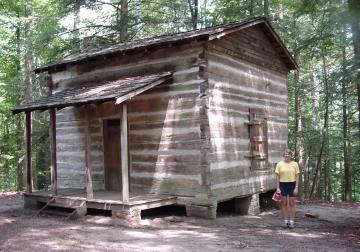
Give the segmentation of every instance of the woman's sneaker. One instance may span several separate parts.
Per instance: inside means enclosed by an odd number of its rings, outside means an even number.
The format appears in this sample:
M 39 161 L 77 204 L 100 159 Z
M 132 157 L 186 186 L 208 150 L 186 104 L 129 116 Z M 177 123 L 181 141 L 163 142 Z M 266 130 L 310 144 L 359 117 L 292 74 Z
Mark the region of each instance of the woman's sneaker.
M 288 227 L 288 228 L 293 229 L 294 227 L 294 221 L 291 221 L 287 224 L 289 224 Z
M 285 223 L 284 227 L 286 228 L 290 228 L 290 224 L 289 220 L 285 220 L 284 223 Z

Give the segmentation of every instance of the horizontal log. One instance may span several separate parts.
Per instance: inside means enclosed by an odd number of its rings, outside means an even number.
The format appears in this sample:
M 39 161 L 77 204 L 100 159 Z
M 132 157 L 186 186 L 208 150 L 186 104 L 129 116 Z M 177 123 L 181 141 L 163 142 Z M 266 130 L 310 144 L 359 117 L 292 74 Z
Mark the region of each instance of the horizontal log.
M 213 157 L 213 159 L 217 159 L 216 158 L 220 161 L 214 162 L 216 161 L 212 161 L 210 164 L 210 171 L 219 170 L 225 170 L 231 168 L 238 167 L 247 168 L 245 167 L 250 167 L 250 160 L 242 158 L 243 159 L 237 159 L 234 157 L 232 157 L 232 159 L 227 160 L 223 157 L 227 155 L 223 155 L 219 156 L 219 154 L 217 157 Z
M 284 141 L 283 143 L 279 143 L 270 141 L 268 141 L 268 144 L 269 156 L 271 152 L 277 152 L 282 153 L 287 147 L 287 143 Z M 282 154 L 279 155 L 282 156 Z
M 174 163 L 191 164 L 196 165 L 200 164 L 199 155 L 186 155 L 164 154 L 130 154 L 132 162 L 145 162 L 154 163 L 158 162 L 163 163 Z
M 201 80 L 193 79 L 194 80 L 189 80 L 185 82 L 177 82 L 173 81 L 173 82 L 169 84 L 169 83 L 159 85 L 139 95 L 139 97 L 142 96 L 145 98 L 157 95 L 157 96 L 164 95 L 164 96 L 168 94 L 168 93 L 172 95 L 181 94 L 188 92 L 189 93 L 195 93 L 199 91 L 199 88 L 201 84 L 205 80 Z
M 58 172 L 61 173 L 78 173 L 85 174 L 85 163 L 83 162 L 75 162 L 71 163 L 65 162 L 58 162 Z M 92 168 L 95 173 L 98 172 L 102 172 L 103 174 L 103 163 L 101 162 L 94 162 L 94 164 L 92 164 Z
M 196 120 L 200 118 L 200 116 L 199 111 L 195 108 L 197 107 L 193 107 L 189 109 L 183 109 L 179 110 L 175 109 L 171 110 L 171 109 L 164 111 L 143 112 L 131 113 L 128 114 L 128 122 L 130 125 L 134 123 L 153 122 L 162 122 L 166 120 Z
M 273 99 L 269 99 L 271 100 L 257 98 L 253 96 L 249 96 L 236 94 L 231 94 L 221 91 L 217 90 L 213 90 L 209 92 L 209 99 L 214 105 L 217 102 L 221 103 L 219 104 L 225 103 L 238 104 L 242 104 L 248 108 L 250 106 L 246 104 L 253 104 L 258 107 L 260 106 L 265 107 L 287 107 L 287 102 L 280 99 L 279 100 Z
M 282 90 L 278 90 L 278 88 L 270 88 L 264 87 L 256 88 L 256 86 L 250 87 L 243 84 L 236 80 L 231 80 L 224 77 L 218 76 L 211 74 L 209 79 L 210 87 L 215 91 L 219 91 L 223 92 L 227 94 L 241 95 L 255 98 L 265 100 L 277 100 L 287 102 L 287 94 Z
M 156 58 L 146 57 L 142 57 L 135 61 L 136 55 L 119 57 L 111 60 L 105 61 L 99 60 L 80 65 L 78 64 L 67 69 L 67 70 L 73 74 L 69 75 L 64 71 L 62 77 L 59 73 L 52 81 L 56 84 L 60 87 L 69 87 L 73 85 L 77 85 L 96 81 L 100 81 L 108 79 L 113 79 L 125 76 L 143 75 L 149 73 L 181 70 L 186 69 L 194 65 L 200 60 L 199 56 L 202 52 L 202 49 L 194 47 L 196 48 L 188 48 L 180 53 L 176 52 L 172 55 L 168 53 L 165 55 L 160 55 Z M 126 63 L 125 59 L 129 60 Z
M 241 41 L 236 40 L 231 40 L 231 36 L 230 36 L 226 39 L 218 40 L 214 40 L 212 43 L 217 46 L 221 48 L 224 48 L 232 52 L 236 55 L 238 54 L 263 63 L 265 62 L 267 66 L 268 65 L 272 64 L 272 69 L 277 69 L 281 71 L 285 71 L 287 70 L 286 66 L 283 61 L 279 58 L 279 55 L 276 55 L 267 51 L 261 50 L 260 52 L 259 48 L 255 48 L 255 49 L 247 44 L 241 42 Z M 270 59 L 274 60 L 271 63 Z
M 208 62 L 208 68 L 209 72 L 213 72 L 211 70 L 212 64 L 216 64 L 223 67 L 227 66 L 227 69 L 231 70 L 232 72 L 237 73 L 239 77 L 250 77 L 255 80 L 264 80 L 271 83 L 275 85 L 282 85 L 287 83 L 287 73 L 272 71 L 271 69 L 247 62 L 240 59 L 235 58 L 230 55 L 219 53 L 215 51 L 207 51 Z M 232 79 L 237 79 L 235 74 L 236 77 Z M 243 84 L 246 85 L 246 83 Z
M 261 101 L 256 101 L 256 103 L 251 102 L 251 99 L 247 100 L 239 101 L 227 99 L 223 96 L 219 95 L 214 96 L 214 95 L 210 97 L 209 98 L 209 108 L 214 110 L 221 109 L 227 109 L 231 111 L 240 111 L 245 112 L 249 110 L 249 108 L 257 108 L 274 111 L 274 113 L 279 113 L 283 114 L 287 112 L 287 106 L 275 103 L 268 103 Z
M 72 134 L 74 133 L 83 134 L 85 133 L 85 126 L 73 126 L 71 127 L 57 127 L 56 130 L 57 135 Z M 101 128 L 98 124 L 98 126 L 91 126 L 90 128 L 90 132 L 92 135 L 95 134 L 100 134 L 101 132 Z
M 265 192 L 276 189 L 275 183 L 275 179 L 260 178 L 255 182 L 240 183 L 242 181 L 235 181 L 214 185 L 211 190 L 212 191 L 212 195 L 218 199 L 218 201 L 223 201 L 237 197 L 247 196 L 252 194 Z M 220 185 L 222 187 L 216 187 Z
M 189 164 L 177 163 L 171 163 L 169 162 L 165 163 L 157 162 L 152 163 L 144 162 L 138 162 L 132 161 L 131 164 L 131 171 L 134 172 L 147 172 L 152 173 L 156 172 L 165 173 L 177 174 L 190 175 L 198 175 L 201 173 L 201 169 L 204 169 L 204 167 L 198 164 L 193 165 Z
M 227 84 L 228 86 L 232 85 L 238 85 L 239 89 L 242 88 L 255 89 L 262 92 L 266 92 L 283 96 L 287 96 L 287 89 L 286 82 L 280 82 L 273 79 L 268 78 L 263 75 L 258 76 L 253 73 L 250 74 L 245 71 L 242 71 L 235 66 L 231 66 L 214 61 L 209 61 L 209 80 L 215 80 L 210 82 L 208 87 L 213 88 L 215 84 L 220 83 L 219 85 L 223 83 Z
M 147 142 L 139 142 L 131 141 L 129 145 L 130 150 L 200 150 L 201 142 L 198 138 L 197 140 L 181 141 L 163 141 L 151 143 Z
M 199 66 L 195 66 L 195 67 L 184 69 L 180 71 L 177 71 L 173 73 L 173 82 L 176 83 L 180 82 L 184 82 L 192 80 L 198 79 L 199 75 Z
M 249 131 L 248 126 L 244 124 L 240 125 L 227 123 L 228 124 L 222 123 L 210 123 L 210 126 L 209 133 L 211 137 L 220 138 L 242 138 L 244 139 L 249 138 Z
M 131 177 L 131 188 L 137 190 L 141 188 L 149 193 L 162 194 L 167 194 L 183 196 L 194 196 L 200 193 L 207 193 L 207 187 L 201 186 L 198 181 L 193 180 L 175 179 L 160 179 L 162 180 L 151 178 L 135 178 Z
M 144 113 L 145 112 L 175 110 L 174 109 L 181 111 L 183 109 L 189 109 L 194 108 L 197 104 L 197 94 L 189 94 L 183 95 L 177 97 L 173 97 L 169 98 L 169 97 L 153 99 L 143 100 L 139 100 L 133 99 L 129 104 L 129 113 L 140 112 Z
M 228 181 L 232 181 L 235 179 L 239 179 L 248 178 L 250 175 L 250 170 L 249 166 L 234 166 L 236 167 L 231 167 L 227 169 L 222 169 L 212 170 L 210 174 L 211 185 L 212 184 L 219 184 L 224 183 Z
M 195 127 L 199 125 L 200 121 L 199 119 L 191 120 L 177 120 L 169 119 L 171 120 L 157 121 L 146 121 L 135 123 L 131 123 L 129 127 L 131 131 L 132 130 L 153 129 L 170 128 L 187 128 L 191 127 L 191 128 Z
M 239 33 L 234 33 L 228 36 L 229 40 L 233 43 L 238 43 L 239 47 L 244 47 L 250 50 L 255 53 L 258 52 L 258 53 L 266 55 L 266 60 L 270 63 L 271 63 L 270 59 L 272 58 L 276 59 L 278 66 L 280 66 L 284 67 L 284 64 L 279 56 L 279 54 L 274 50 L 273 46 L 270 42 L 269 44 L 268 38 L 264 34 L 263 32 L 259 32 L 253 29 L 252 30 L 247 32 L 243 31 L 237 32 Z M 253 38 L 255 37 L 256 39 Z
M 193 132 L 181 134 L 162 134 L 164 135 L 158 134 L 150 134 L 146 135 L 138 134 L 131 134 L 131 132 L 130 131 L 129 140 L 129 141 L 134 142 L 140 143 L 151 142 L 149 143 L 164 141 L 184 141 L 191 140 L 200 139 L 200 134 L 197 132 Z
M 58 158 L 58 162 L 69 163 L 74 163 L 72 164 L 81 163 L 85 163 L 85 157 L 76 156 L 62 155 L 58 155 L 57 158 Z M 93 156 L 91 156 L 91 160 L 94 164 L 94 166 L 96 162 L 101 163 L 103 163 L 103 157 L 101 156 L 97 157 Z M 69 167 L 72 167 L 70 164 Z
M 59 128 L 76 127 L 85 127 L 86 123 L 86 121 L 65 121 L 61 122 L 57 121 L 56 123 L 56 127 Z
M 74 152 L 85 151 L 85 147 L 83 143 L 80 143 L 76 144 L 58 144 L 57 147 L 57 152 Z M 94 151 L 101 151 L 102 153 L 103 149 L 102 142 L 95 143 L 93 142 L 91 146 L 91 150 Z
M 288 69 L 284 69 L 279 67 L 274 64 L 269 63 L 257 57 L 253 57 L 249 55 L 245 55 L 244 53 L 240 53 L 235 51 L 233 51 L 227 48 L 213 43 L 209 43 L 207 47 L 208 48 L 208 52 L 217 53 L 215 54 L 229 55 L 234 58 L 237 59 L 241 60 L 244 62 L 249 62 L 249 63 L 273 70 L 280 73 L 286 74 L 288 71 Z
M 211 145 L 211 153 L 226 153 L 239 152 L 243 151 L 244 152 L 249 152 L 250 143 L 249 139 L 245 144 L 240 142 L 238 143 L 233 143 L 215 142 L 215 143 Z

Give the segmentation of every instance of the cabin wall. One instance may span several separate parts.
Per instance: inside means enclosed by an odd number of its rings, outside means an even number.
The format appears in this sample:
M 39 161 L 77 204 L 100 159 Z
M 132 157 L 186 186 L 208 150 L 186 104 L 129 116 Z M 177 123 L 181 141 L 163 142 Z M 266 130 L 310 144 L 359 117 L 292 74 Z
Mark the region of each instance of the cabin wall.
M 86 111 L 85 107 L 75 108 L 71 107 L 69 108 L 65 108 L 57 112 L 56 115 L 57 122 L 56 123 L 57 158 L 58 180 L 58 188 L 86 188 L 85 177 L 85 143 Z M 90 158 L 92 167 L 93 186 L 94 190 L 104 189 L 103 154 L 102 127 L 101 120 L 94 118 L 91 121 L 90 135 L 91 147 L 91 154 Z
M 201 146 L 199 107 L 200 109 L 199 87 L 203 80 L 199 76 L 199 66 L 189 68 L 175 72 L 173 76 L 173 83 L 158 86 L 147 92 L 133 98 L 129 103 L 128 115 L 131 171 L 130 185 L 133 191 L 191 196 L 206 191 L 206 187 L 202 186 L 201 179 L 200 144 Z
M 203 165 L 200 158 L 202 141 L 200 137 L 200 86 L 205 80 L 199 75 L 199 66 L 204 63 L 203 55 L 203 47 L 191 43 L 184 46 L 175 46 L 171 48 L 162 48 L 146 54 L 142 52 L 129 56 L 124 56 L 101 62 L 91 62 L 85 65 L 69 67 L 66 71 L 58 72 L 52 74 L 55 91 L 77 85 L 86 85 L 90 83 L 127 76 L 148 74 L 154 72 L 173 71 L 173 80 L 171 84 L 160 85 L 133 98 L 128 103 L 128 127 L 130 170 L 130 188 L 131 192 L 158 193 L 191 196 L 207 191 L 208 188 L 204 185 L 201 172 Z M 85 107 L 64 109 L 57 113 L 57 127 L 59 179 L 59 187 L 84 187 L 85 169 L 84 134 L 85 118 Z M 104 180 L 102 119 L 119 117 L 119 107 L 110 102 L 95 107 L 92 113 L 91 148 L 92 153 L 94 189 L 104 189 Z
M 210 149 L 208 154 L 210 175 L 210 187 L 213 195 L 220 200 L 257 193 L 275 188 L 275 179 L 273 167 L 282 158 L 282 151 L 287 147 L 287 118 L 288 114 L 287 95 L 287 69 L 277 56 L 263 33 L 256 28 L 249 28 L 244 31 L 240 31 L 213 41 L 207 44 L 206 56 L 208 63 L 206 70 L 209 84 L 208 93 L 208 108 L 207 113 L 209 120 Z M 250 154 L 249 113 L 249 108 L 256 108 L 265 109 L 268 115 L 267 125 L 268 129 L 268 153 L 269 169 L 261 170 L 250 170 L 251 160 L 245 156 Z

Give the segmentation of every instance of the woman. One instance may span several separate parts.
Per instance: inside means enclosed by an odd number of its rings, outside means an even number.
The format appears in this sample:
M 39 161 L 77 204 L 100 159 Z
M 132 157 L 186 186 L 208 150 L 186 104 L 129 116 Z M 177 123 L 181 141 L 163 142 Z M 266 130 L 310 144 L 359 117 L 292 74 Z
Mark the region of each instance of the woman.
M 281 200 L 282 212 L 284 219 L 285 227 L 290 228 L 294 228 L 294 221 L 296 213 L 296 197 L 298 193 L 299 175 L 299 167 L 296 162 L 291 160 L 292 152 L 287 148 L 284 152 L 284 159 L 277 164 L 276 167 L 275 172 L 277 176 L 277 190 L 281 195 Z M 289 202 L 289 208 L 287 207 Z M 290 217 L 290 220 L 287 218 Z

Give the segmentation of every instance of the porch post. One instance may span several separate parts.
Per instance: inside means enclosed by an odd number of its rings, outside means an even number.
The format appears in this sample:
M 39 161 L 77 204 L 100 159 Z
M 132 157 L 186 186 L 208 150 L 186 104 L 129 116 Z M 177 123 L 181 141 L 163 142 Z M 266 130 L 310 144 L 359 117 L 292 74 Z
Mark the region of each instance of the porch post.
M 86 186 L 87 198 L 89 199 L 93 199 L 93 191 L 92 174 L 91 161 L 90 157 L 91 153 L 91 134 L 90 130 L 91 122 L 90 111 L 90 106 L 85 106 L 86 112 L 86 117 L 85 136 L 85 156 L 86 176 Z
M 124 203 L 128 203 L 129 201 L 129 179 L 128 158 L 128 137 L 127 116 L 127 104 L 124 102 L 121 107 L 121 121 L 120 125 L 121 129 L 121 160 L 122 182 L 122 198 Z
M 50 110 L 49 108 L 50 120 L 50 137 L 51 157 L 51 182 L 52 188 L 54 195 L 57 195 L 57 167 L 56 138 L 56 110 L 55 108 L 51 108 Z
M 32 181 L 32 151 L 31 146 L 32 148 L 31 139 L 31 133 L 32 129 L 31 120 L 31 111 L 27 111 L 25 112 L 26 116 L 25 134 L 26 136 L 26 171 L 27 179 L 26 177 L 27 184 L 27 188 L 26 188 L 28 193 L 32 193 L 33 184 Z

